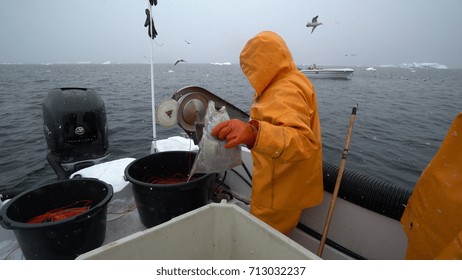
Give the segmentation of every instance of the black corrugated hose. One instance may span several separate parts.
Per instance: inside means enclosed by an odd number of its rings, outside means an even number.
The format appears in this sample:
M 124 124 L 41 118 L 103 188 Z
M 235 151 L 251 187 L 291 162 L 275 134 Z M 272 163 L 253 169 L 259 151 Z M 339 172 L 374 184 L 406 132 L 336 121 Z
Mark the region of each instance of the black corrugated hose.
M 395 185 L 369 176 L 356 173 L 345 169 L 342 178 L 339 193 L 340 197 L 348 201 L 370 210 L 394 219 L 400 220 L 408 200 L 412 193 L 412 189 L 405 187 Z M 323 162 L 323 175 L 324 189 L 332 193 L 334 188 L 339 168 L 331 163 Z

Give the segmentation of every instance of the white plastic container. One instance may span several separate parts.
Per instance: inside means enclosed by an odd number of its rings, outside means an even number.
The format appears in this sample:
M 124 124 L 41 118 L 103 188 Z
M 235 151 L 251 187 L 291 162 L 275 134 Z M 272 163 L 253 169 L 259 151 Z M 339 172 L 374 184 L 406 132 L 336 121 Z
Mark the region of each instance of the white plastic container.
M 284 235 L 275 230 L 236 205 L 223 202 L 218 204 L 210 204 L 184 214 L 164 223 L 146 230 L 136 233 L 81 255 L 77 259 L 88 259 L 123 260 L 134 259 L 138 260 L 145 259 L 160 259 L 167 260 L 178 259 L 205 260 L 209 259 L 224 260 L 293 259 L 319 259 L 319 257 Z

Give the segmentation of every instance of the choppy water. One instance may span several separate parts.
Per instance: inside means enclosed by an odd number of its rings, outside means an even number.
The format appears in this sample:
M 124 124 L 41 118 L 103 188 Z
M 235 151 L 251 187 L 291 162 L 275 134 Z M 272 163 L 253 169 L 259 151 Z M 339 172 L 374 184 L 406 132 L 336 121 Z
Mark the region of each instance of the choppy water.
M 390 68 L 378 68 L 376 72 L 366 71 L 364 67 L 356 67 L 352 80 L 312 80 L 317 93 L 322 128 L 324 160 L 336 164 L 340 163 L 341 155 L 345 143 L 352 107 L 359 105 L 351 139 L 350 150 L 346 164 L 347 169 L 412 188 L 422 171 L 434 155 L 454 118 L 462 109 L 462 70 L 456 69 L 443 70 L 427 69 L 416 69 L 416 73 L 408 69 Z M 46 161 L 47 148 L 43 133 L 42 102 L 49 90 L 62 87 L 83 87 L 95 89 L 101 96 L 105 103 L 108 118 L 111 159 L 126 157 L 140 157 L 149 154 L 152 137 L 152 123 L 150 73 L 150 65 L 0 65 L 0 190 L 8 188 L 26 189 L 56 179 L 55 174 Z M 184 86 L 195 85 L 203 87 L 247 112 L 252 98 L 252 89 L 237 65 L 181 64 L 177 66 L 161 64 L 155 66 L 155 82 L 156 104 L 160 101 L 171 97 L 173 93 Z M 157 126 L 158 139 L 180 133 L 180 128 L 165 129 Z

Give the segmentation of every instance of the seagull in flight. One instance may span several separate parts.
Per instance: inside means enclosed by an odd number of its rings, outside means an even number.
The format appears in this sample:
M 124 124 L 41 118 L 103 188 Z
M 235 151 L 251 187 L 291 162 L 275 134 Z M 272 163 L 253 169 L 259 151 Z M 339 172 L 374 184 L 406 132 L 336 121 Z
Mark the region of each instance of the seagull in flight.
M 182 62 L 187 62 L 185 60 L 181 59 L 178 60 L 173 64 L 176 65 Z
M 306 26 L 307 27 L 312 27 L 312 29 L 311 33 L 313 33 L 313 32 L 317 26 L 322 25 L 322 22 L 318 22 L 318 20 L 317 22 L 318 16 L 315 16 L 312 20 L 312 21 L 307 23 Z

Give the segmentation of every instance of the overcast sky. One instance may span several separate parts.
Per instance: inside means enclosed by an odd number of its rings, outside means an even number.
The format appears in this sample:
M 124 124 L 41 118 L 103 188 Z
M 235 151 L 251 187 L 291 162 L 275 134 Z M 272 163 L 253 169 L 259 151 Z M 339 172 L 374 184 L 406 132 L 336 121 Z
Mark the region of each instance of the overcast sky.
M 429 62 L 442 64 L 452 68 L 462 68 L 462 0 L 289 0 L 285 1 L 263 0 L 158 0 L 158 5 L 152 8 L 158 36 L 155 40 L 154 59 L 156 63 L 171 63 L 181 58 L 194 63 L 230 62 L 238 63 L 240 51 L 248 40 L 257 33 L 264 30 L 276 31 L 286 40 L 297 64 L 364 66 L 397 65 L 410 62 Z M 151 43 L 144 25 L 148 0 L 0 0 L 0 63 L 74 63 L 81 62 L 102 63 L 106 61 L 113 63 L 150 63 Z M 312 33 L 305 24 L 317 15 L 323 24 Z

